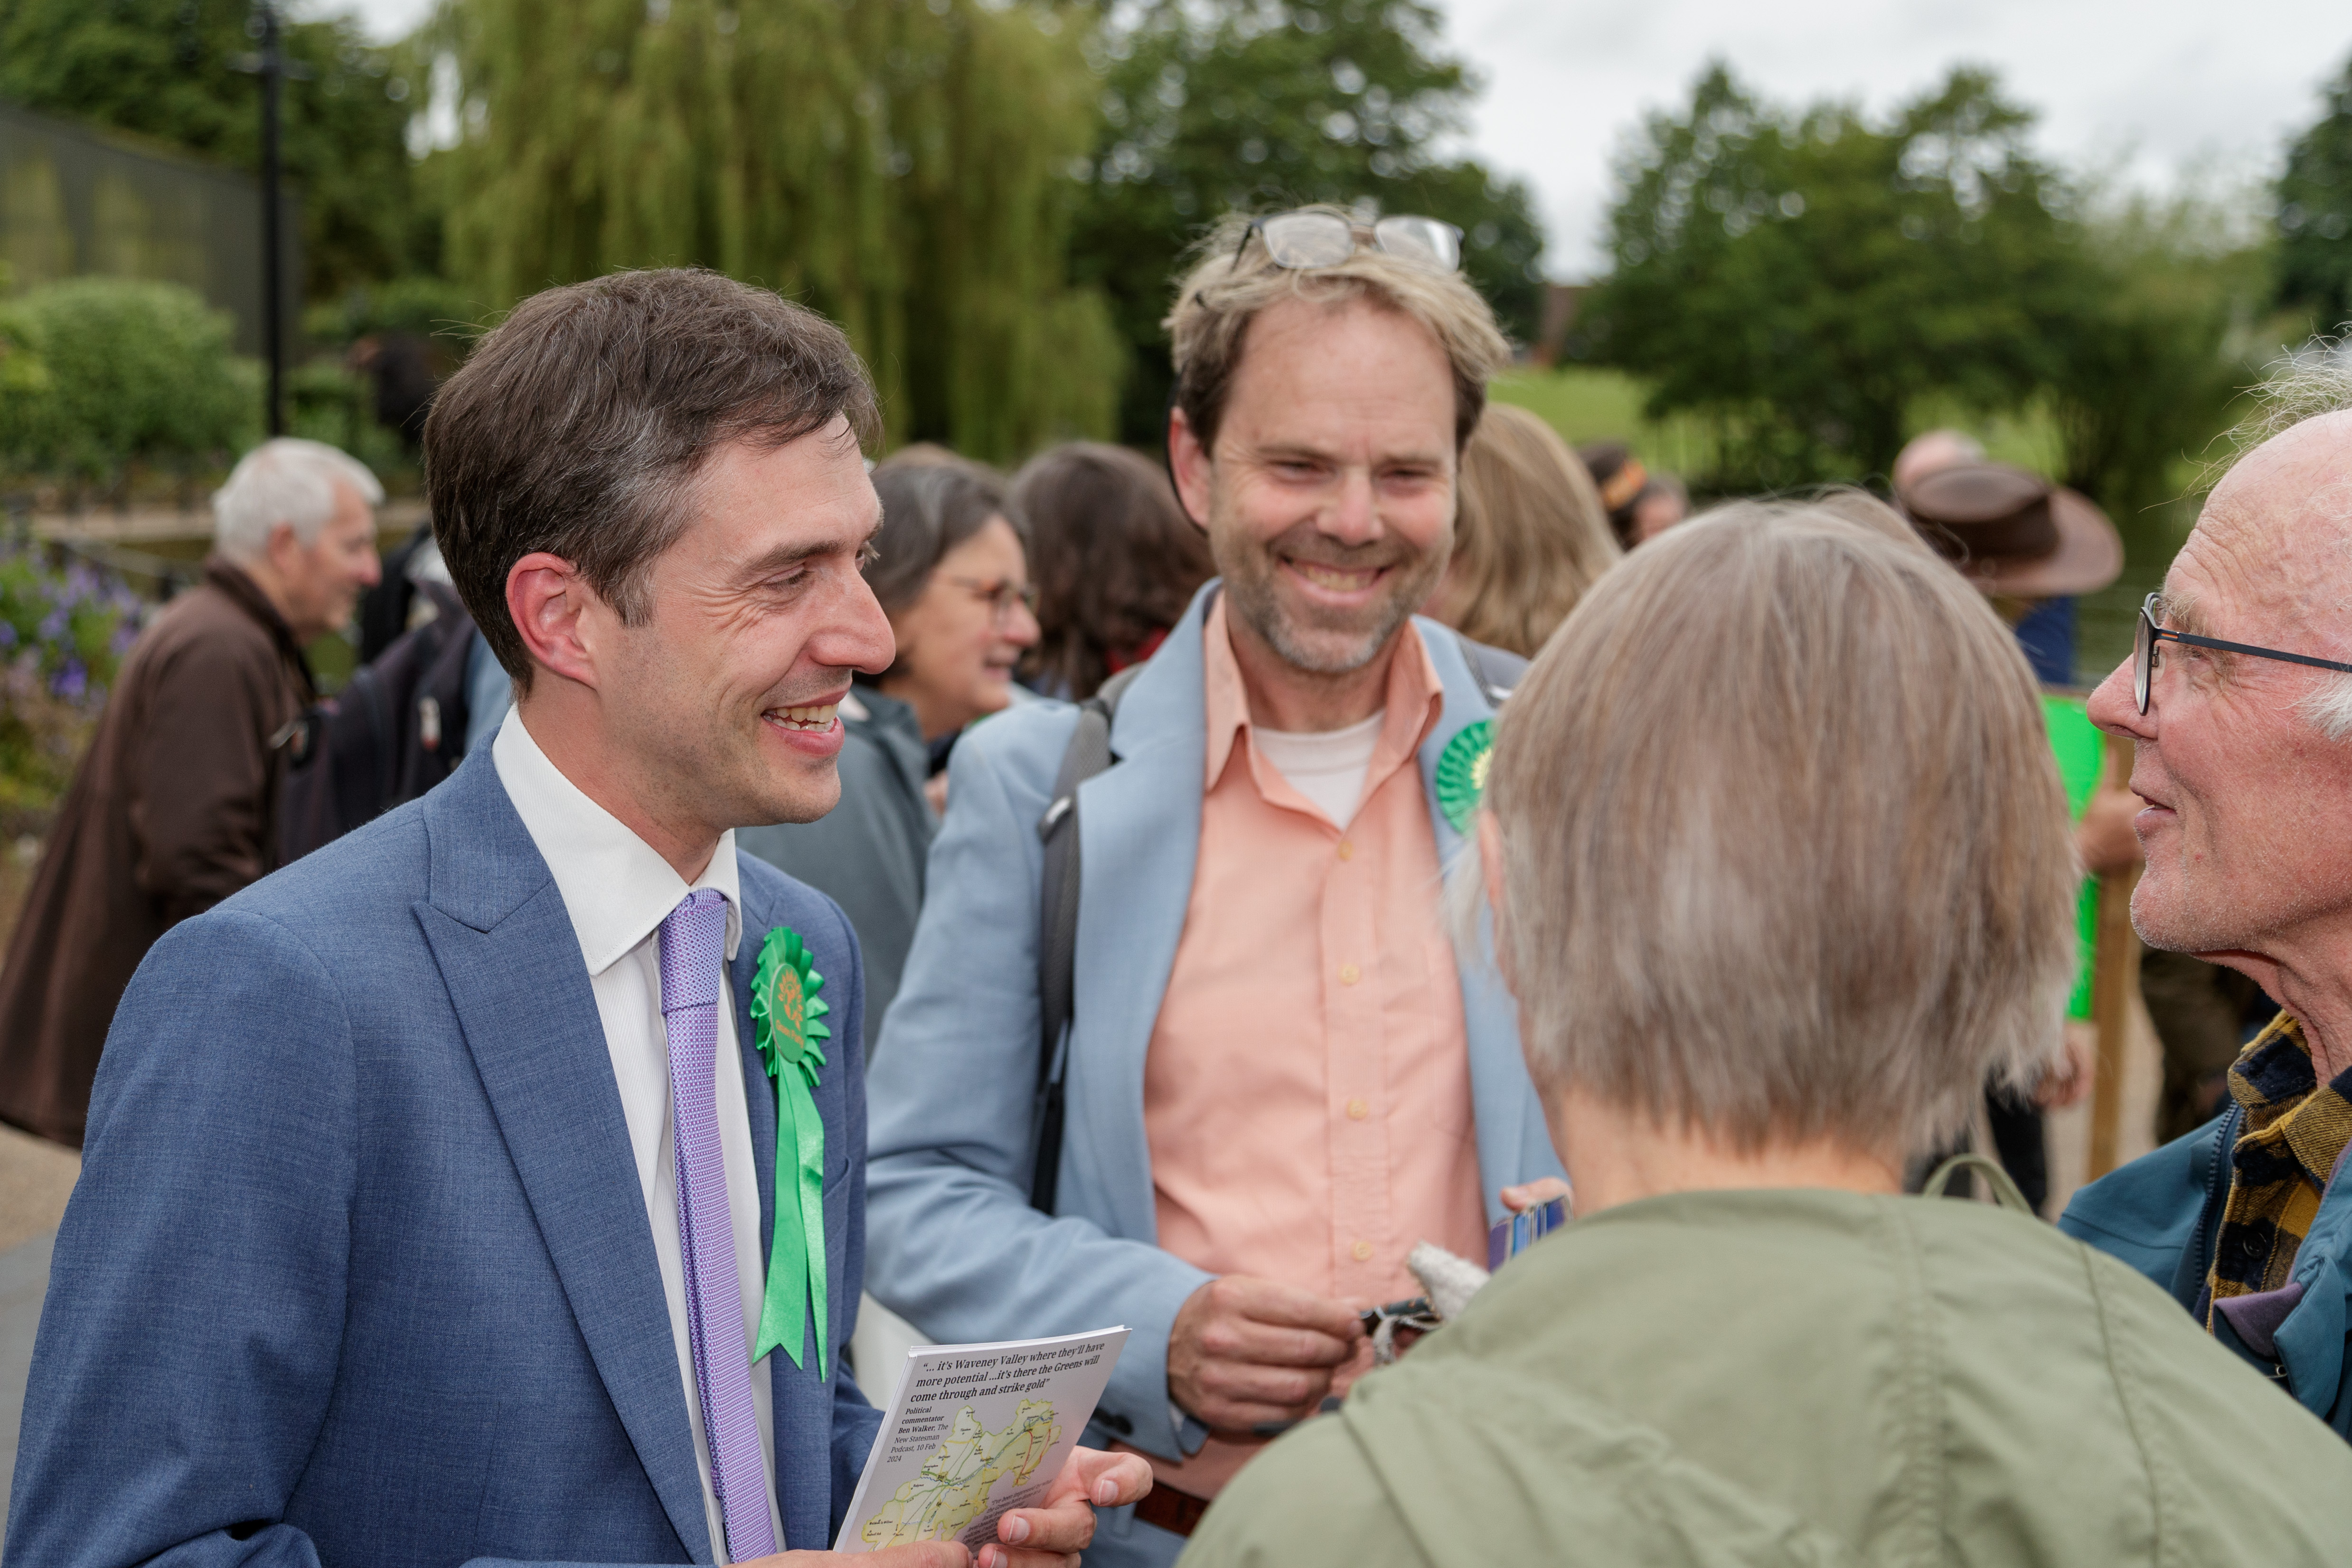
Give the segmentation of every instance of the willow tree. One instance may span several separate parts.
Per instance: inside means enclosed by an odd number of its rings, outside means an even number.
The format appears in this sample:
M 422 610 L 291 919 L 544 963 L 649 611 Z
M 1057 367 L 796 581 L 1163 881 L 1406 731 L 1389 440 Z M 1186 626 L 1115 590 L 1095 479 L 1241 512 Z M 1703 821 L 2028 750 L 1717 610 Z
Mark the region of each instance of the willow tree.
M 1091 144 L 1094 88 L 1078 44 L 1082 15 L 1040 0 L 1003 7 L 955 0 L 448 0 L 423 43 L 455 62 L 461 134 L 446 159 L 446 252 L 452 275 L 496 308 L 546 286 L 630 267 L 702 264 L 800 298 L 840 322 L 867 358 L 882 395 L 890 440 L 940 439 L 974 456 L 1007 461 L 1055 436 L 1108 432 L 1121 358 L 1101 298 L 1066 282 L 1072 164 Z

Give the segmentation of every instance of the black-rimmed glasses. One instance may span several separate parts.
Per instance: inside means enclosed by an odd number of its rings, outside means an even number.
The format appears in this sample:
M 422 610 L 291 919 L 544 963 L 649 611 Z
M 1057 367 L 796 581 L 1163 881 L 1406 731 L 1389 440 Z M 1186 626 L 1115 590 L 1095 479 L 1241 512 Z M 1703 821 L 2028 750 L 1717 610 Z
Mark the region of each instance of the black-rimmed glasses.
M 2144 716 L 2148 710 L 2158 643 L 2166 641 L 2352 674 L 2352 665 L 2310 656 L 2195 635 L 2164 628 L 2155 622 L 2162 594 L 2151 592 L 2142 604 L 2135 636 L 2133 673 L 2134 693 L 2137 712 Z
M 1395 214 L 1362 225 L 1340 213 L 1309 207 L 1255 220 L 1244 234 L 1233 258 L 1235 268 L 1253 235 L 1263 238 L 1268 257 L 1279 267 L 1297 270 L 1333 267 L 1346 260 L 1359 247 L 1360 236 L 1373 249 L 1447 273 L 1460 269 L 1463 231 L 1453 225 L 1425 216 Z

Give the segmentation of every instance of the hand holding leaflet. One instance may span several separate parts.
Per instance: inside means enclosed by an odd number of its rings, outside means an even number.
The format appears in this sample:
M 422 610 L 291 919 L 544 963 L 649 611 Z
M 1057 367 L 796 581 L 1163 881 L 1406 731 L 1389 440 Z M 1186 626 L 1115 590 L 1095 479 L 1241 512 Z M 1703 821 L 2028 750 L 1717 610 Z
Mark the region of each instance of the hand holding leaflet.
M 1034 1507 L 1046 1497 L 1066 1464 L 1107 1385 L 1129 1331 L 1120 1327 L 1080 1334 L 1020 1342 L 912 1349 L 834 1550 L 848 1555 L 919 1542 L 957 1540 L 975 1552 L 997 1540 L 999 1520 L 1009 1511 Z

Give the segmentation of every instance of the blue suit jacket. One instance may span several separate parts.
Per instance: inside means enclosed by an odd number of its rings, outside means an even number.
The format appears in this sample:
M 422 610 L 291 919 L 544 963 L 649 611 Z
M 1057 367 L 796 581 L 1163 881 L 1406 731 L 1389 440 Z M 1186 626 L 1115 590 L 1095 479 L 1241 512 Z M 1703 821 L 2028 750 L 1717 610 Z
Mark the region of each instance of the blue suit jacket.
M 1080 787 L 1081 901 L 1056 1217 L 1028 1206 L 1039 1027 L 1037 956 L 1042 849 L 1038 831 L 1078 709 L 1057 701 L 1022 705 L 976 727 L 955 747 L 947 818 L 929 861 L 927 898 L 901 986 L 868 1071 L 875 1121 L 870 1150 L 871 1291 L 932 1337 L 955 1343 L 1034 1336 L 1127 1323 L 1134 1332 L 1114 1373 L 1090 1441 L 1115 1437 L 1169 1458 L 1198 1449 L 1206 1431 L 1172 1415 L 1166 1386 L 1166 1342 L 1177 1308 L 1210 1275 L 1160 1249 L 1143 1103 L 1145 1060 L 1186 916 L 1199 847 L 1206 747 L 1203 623 L 1210 585 L 1119 702 L 1111 736 L 1115 766 Z M 1514 1005 L 1489 963 L 1460 966 L 1480 1167 L 1492 1220 L 1500 1186 L 1562 1173 L 1519 1050 Z M 1416 623 L 1444 688 L 1444 715 L 1417 754 L 1441 864 L 1465 845 L 1435 804 L 1434 768 L 1453 736 L 1492 711 L 1450 631 L 1423 620 Z M 1236 1179 L 1246 1180 L 1247 1134 L 1235 1138 Z
M 26 1399 L 6 1546 L 9 1565 L 457 1564 L 472 1559 L 674 1563 L 713 1561 L 683 1389 L 642 1193 L 590 981 L 564 904 L 483 748 L 435 792 L 173 930 L 150 952 L 117 1013 L 97 1078 L 83 1172 L 59 1234 Z M 790 1547 L 828 1545 L 879 1421 L 842 1367 L 863 1274 L 862 981 L 852 932 L 832 902 L 747 857 L 740 867 L 744 936 L 731 973 L 740 1020 L 762 936 L 780 923 L 804 934 L 835 1009 L 835 1047 L 814 1097 L 825 1123 L 831 1380 L 772 1354 L 777 1494 Z M 766 1239 L 772 1220 L 774 1101 L 747 1029 L 740 1030 Z

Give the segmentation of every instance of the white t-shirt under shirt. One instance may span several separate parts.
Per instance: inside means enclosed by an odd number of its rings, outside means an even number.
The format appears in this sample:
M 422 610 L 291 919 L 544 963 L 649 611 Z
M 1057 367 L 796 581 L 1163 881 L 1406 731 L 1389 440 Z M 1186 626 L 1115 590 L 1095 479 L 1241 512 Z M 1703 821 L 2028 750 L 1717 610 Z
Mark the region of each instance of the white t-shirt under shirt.
M 1253 726 L 1250 732 L 1253 746 L 1295 788 L 1341 830 L 1348 828 L 1360 805 L 1366 778 L 1385 716 L 1384 710 L 1348 728 L 1320 733 L 1278 732 Z

